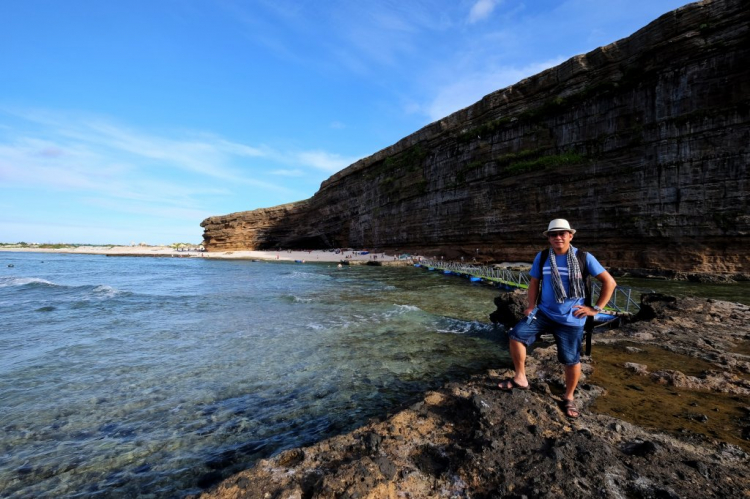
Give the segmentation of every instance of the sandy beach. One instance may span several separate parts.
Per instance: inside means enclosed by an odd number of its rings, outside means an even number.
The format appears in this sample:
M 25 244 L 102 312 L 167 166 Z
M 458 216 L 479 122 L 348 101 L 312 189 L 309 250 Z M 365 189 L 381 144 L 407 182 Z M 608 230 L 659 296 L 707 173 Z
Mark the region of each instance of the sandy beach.
M 343 260 L 362 262 L 374 261 L 385 262 L 391 262 L 399 260 L 397 255 L 388 255 L 384 253 L 371 253 L 363 250 L 345 251 L 337 253 L 333 251 L 319 250 L 302 251 L 298 250 L 264 251 L 228 251 L 214 252 L 178 250 L 168 246 L 72 246 L 61 248 L 9 247 L 0 248 L 0 251 L 13 252 L 53 253 L 74 254 L 92 254 L 118 256 L 157 257 L 188 257 L 222 259 L 254 259 L 268 261 L 274 261 L 323 262 L 339 262 Z

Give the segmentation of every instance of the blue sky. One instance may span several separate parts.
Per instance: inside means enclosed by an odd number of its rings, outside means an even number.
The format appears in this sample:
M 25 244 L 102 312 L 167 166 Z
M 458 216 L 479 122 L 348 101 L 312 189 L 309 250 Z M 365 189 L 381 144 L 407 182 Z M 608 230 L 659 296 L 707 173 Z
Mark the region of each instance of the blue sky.
M 577 55 L 627 36 L 661 15 L 687 2 L 666 0 L 367 0 L 64 0 L 6 0 L 0 3 L 0 242 L 158 244 L 202 241 L 201 221 L 208 216 L 272 206 L 311 197 L 326 178 L 360 158 L 369 156 L 429 123 L 469 105 L 487 94 Z

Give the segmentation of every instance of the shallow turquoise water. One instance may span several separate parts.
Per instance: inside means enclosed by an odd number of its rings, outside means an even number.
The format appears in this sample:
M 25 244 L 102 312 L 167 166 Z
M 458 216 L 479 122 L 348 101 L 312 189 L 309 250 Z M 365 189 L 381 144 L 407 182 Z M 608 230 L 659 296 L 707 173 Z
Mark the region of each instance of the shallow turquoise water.
M 175 497 L 194 492 L 283 449 L 304 445 L 348 430 L 413 402 L 423 391 L 486 368 L 509 365 L 498 331 L 486 322 L 496 290 L 413 268 L 347 267 L 237 261 L 15 253 L 0 253 L 0 429 L 0 494 L 9 497 Z

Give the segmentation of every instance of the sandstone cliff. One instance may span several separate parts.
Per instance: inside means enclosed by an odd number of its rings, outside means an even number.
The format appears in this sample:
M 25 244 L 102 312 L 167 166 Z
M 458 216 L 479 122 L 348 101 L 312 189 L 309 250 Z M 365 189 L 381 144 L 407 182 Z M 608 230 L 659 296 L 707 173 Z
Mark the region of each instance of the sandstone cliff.
M 593 51 L 484 97 L 481 101 L 432 124 L 330 177 L 309 201 L 209 218 L 204 221 L 204 244 L 208 251 L 250 249 L 351 247 L 430 252 L 453 257 L 478 250 L 488 260 L 528 261 L 544 242 L 540 234 L 551 218 L 566 217 L 579 231 L 574 243 L 595 253 L 607 266 L 697 272 L 748 272 L 750 221 L 747 202 L 750 149 L 750 10 L 744 0 L 706 0 L 669 12 L 629 37 Z

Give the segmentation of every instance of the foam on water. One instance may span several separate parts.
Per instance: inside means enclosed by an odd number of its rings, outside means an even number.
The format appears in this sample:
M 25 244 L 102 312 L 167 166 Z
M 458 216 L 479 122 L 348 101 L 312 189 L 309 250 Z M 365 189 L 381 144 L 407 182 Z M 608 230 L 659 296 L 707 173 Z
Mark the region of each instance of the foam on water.
M 416 312 L 420 312 L 422 311 L 419 307 L 412 305 L 404 304 L 398 305 L 400 304 L 396 304 L 395 306 L 400 313 Z
M 282 298 L 292 303 L 309 303 L 313 301 L 313 299 L 308 297 L 302 297 L 294 295 L 290 295 L 286 296 L 283 296 Z
M 489 312 L 495 292 L 458 281 L 451 285 L 411 268 L 392 269 L 361 266 L 342 270 L 325 265 L 307 265 L 304 271 L 293 270 L 295 265 L 194 259 L 138 259 L 72 255 L 45 255 L 44 264 L 31 255 L 13 254 L 15 266 L 0 280 L 0 309 L 5 325 L 0 330 L 0 429 L 0 489 L 6 497 L 144 496 L 179 497 L 287 448 L 301 446 L 357 427 L 370 418 L 393 410 L 446 381 L 507 362 L 507 354 L 472 323 Z
M 100 285 L 92 288 L 92 293 L 96 296 L 102 298 L 111 298 L 123 293 L 123 292 L 112 287 L 107 285 Z
M 51 282 L 44 279 L 31 277 L 0 277 L 0 287 L 24 286 L 31 285 L 42 285 L 55 286 L 55 284 Z

